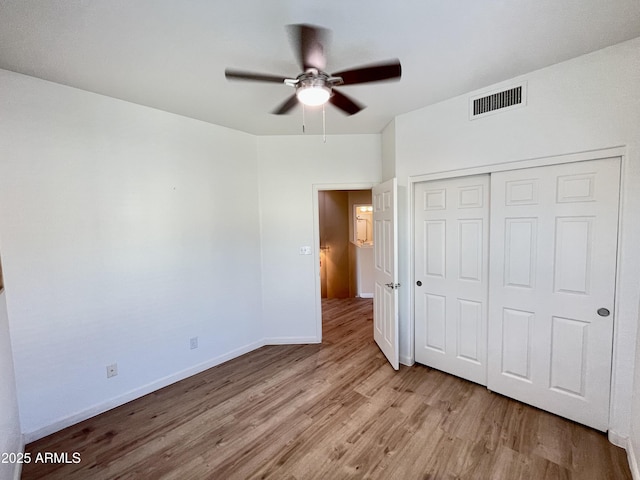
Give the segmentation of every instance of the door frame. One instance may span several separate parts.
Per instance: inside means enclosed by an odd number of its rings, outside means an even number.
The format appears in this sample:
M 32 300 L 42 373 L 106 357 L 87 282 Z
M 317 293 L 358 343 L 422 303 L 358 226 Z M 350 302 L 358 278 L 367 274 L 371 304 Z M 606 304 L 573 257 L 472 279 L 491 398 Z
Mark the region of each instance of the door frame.
M 380 182 L 362 182 L 360 183 L 330 183 L 312 184 L 313 220 L 313 248 L 314 274 L 315 296 L 316 334 L 317 343 L 322 343 L 322 306 L 320 273 L 320 236 L 319 213 L 319 192 L 324 191 L 349 190 L 370 190 Z
M 615 387 L 617 380 L 618 370 L 617 366 L 621 341 L 620 336 L 619 317 L 620 307 L 619 290 L 621 270 L 619 266 L 622 260 L 621 235 L 622 231 L 621 224 L 624 206 L 622 201 L 625 189 L 626 147 L 619 146 L 609 148 L 566 154 L 503 162 L 475 167 L 442 171 L 426 174 L 409 176 L 409 192 L 407 201 L 409 230 L 408 234 L 409 260 L 409 281 L 413 287 L 415 280 L 415 212 L 414 206 L 415 184 L 424 182 L 505 171 L 562 164 L 616 157 L 621 159 L 621 179 L 619 196 L 618 231 L 616 262 L 617 266 L 615 279 L 613 351 L 611 383 L 611 394 L 609 408 L 610 426 L 615 415 L 616 398 L 617 394 Z M 414 288 L 409 288 L 409 318 L 408 333 L 409 349 L 408 356 L 413 364 L 415 360 L 415 297 Z M 612 443 L 619 445 L 626 445 L 626 439 L 620 438 L 610 430 L 609 438 Z M 635 351 L 623 354 L 635 356 Z

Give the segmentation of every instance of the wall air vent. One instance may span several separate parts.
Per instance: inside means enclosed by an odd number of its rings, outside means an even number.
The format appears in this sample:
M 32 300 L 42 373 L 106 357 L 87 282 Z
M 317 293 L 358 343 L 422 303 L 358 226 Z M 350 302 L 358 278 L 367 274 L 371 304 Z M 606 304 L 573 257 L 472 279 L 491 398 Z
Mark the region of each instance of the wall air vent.
M 526 104 L 526 83 L 506 90 L 474 97 L 470 98 L 470 118 L 474 119 L 488 115 L 499 111 L 501 112 L 522 106 Z

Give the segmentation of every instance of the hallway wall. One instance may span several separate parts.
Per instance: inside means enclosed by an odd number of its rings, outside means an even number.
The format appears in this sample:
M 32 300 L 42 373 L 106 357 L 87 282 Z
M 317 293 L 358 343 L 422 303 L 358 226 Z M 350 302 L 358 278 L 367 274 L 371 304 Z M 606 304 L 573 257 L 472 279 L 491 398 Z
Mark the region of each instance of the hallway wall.
M 320 249 L 322 298 L 347 298 L 353 296 L 351 285 L 351 274 L 354 259 L 350 252 L 348 201 L 348 191 L 320 191 L 319 196 L 319 203 Z

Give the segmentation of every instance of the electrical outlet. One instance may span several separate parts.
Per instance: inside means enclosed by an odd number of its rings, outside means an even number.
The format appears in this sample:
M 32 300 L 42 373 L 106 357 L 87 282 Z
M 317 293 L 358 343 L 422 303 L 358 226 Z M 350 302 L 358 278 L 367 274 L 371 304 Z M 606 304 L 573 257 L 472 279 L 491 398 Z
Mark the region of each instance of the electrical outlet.
M 312 254 L 312 250 L 310 246 L 302 246 L 301 248 L 300 246 L 299 253 L 301 255 L 310 255 Z
M 190 340 L 190 349 L 194 349 L 198 348 L 198 337 L 192 337 Z
M 107 378 L 111 378 L 112 377 L 117 376 L 118 372 L 117 362 L 113 364 L 106 366 Z

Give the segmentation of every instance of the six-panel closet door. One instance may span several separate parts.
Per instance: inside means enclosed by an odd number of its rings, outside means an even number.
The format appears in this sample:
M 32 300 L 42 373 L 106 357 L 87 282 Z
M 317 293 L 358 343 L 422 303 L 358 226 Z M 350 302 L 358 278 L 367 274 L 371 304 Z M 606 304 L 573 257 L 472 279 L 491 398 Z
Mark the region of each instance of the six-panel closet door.
M 600 430 L 608 429 L 615 282 L 620 164 L 617 158 L 558 165 L 496 173 L 491 176 L 490 294 L 488 360 L 488 388 L 495 391 Z
M 417 184 L 414 191 L 415 261 L 414 295 L 415 303 L 415 360 L 419 362 L 486 386 L 488 258 L 489 175 L 477 175 Z
M 613 333 L 620 167 L 620 158 L 613 158 L 499 172 L 490 175 L 462 177 L 415 184 L 414 192 L 414 252 L 415 358 L 418 362 L 488 386 L 491 390 L 601 430 L 608 429 Z

